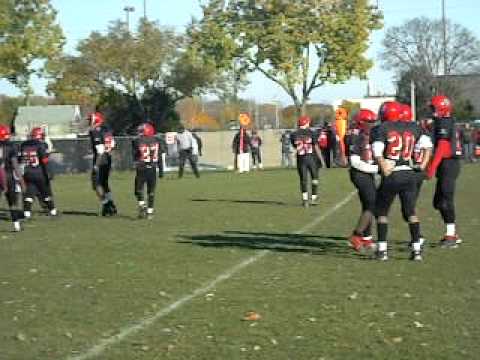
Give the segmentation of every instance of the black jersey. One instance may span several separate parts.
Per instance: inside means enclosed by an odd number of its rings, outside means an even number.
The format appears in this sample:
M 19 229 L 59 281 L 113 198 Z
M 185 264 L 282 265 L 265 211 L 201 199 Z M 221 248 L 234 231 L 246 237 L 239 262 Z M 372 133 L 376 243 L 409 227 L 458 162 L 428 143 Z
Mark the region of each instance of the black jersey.
M 48 161 L 48 149 L 47 144 L 36 139 L 31 139 L 24 142 L 20 145 L 20 158 L 25 172 L 36 172 L 43 171 L 44 167 Z
M 0 166 L 4 168 L 7 172 L 13 172 L 14 167 L 13 165 L 13 161 L 18 159 L 18 150 L 15 146 L 14 144 L 9 141 L 2 141 L 4 142 L 0 142 Z
M 297 152 L 297 156 L 309 156 L 314 154 L 314 147 L 318 141 L 318 135 L 313 129 L 308 128 L 306 129 L 299 129 L 291 134 L 291 143 L 295 148 Z
M 89 134 L 91 142 L 93 154 L 93 163 L 96 164 L 97 158 L 99 154 L 99 147 L 103 147 L 102 155 L 107 159 L 111 157 L 111 151 L 115 148 L 115 143 L 113 135 L 110 129 L 104 126 L 94 128 L 90 130 Z
M 370 135 L 368 132 L 358 129 L 350 129 L 346 143 L 347 145 L 348 156 L 356 155 L 360 157 L 361 160 L 369 164 L 373 164 L 374 160 L 373 156 L 371 143 L 370 139 Z
M 374 132 L 373 143 L 379 142 L 384 144 L 383 157 L 395 163 L 395 167 L 402 167 L 406 168 L 410 166 L 415 145 L 422 135 L 420 127 L 416 124 L 412 122 L 383 122 Z
M 158 166 L 157 165 L 159 161 L 160 153 L 160 143 L 158 139 L 154 137 L 147 137 L 141 136 L 133 141 L 132 145 L 133 155 L 134 160 L 139 168 Z
M 452 150 L 452 158 L 460 158 L 463 153 L 460 131 L 455 124 L 455 120 L 452 118 L 435 118 L 434 121 L 432 138 L 433 138 L 434 147 L 436 148 L 439 140 L 446 140 L 450 141 L 451 146 Z

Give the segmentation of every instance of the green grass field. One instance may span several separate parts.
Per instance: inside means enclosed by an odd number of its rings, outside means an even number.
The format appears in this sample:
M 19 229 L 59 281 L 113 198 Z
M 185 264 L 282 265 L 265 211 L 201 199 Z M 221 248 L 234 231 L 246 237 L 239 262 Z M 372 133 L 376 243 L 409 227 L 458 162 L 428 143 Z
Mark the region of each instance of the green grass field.
M 480 359 L 480 219 L 479 190 L 480 166 L 465 166 L 459 182 L 457 200 L 458 224 L 464 243 L 459 249 L 444 250 L 436 246 L 444 230 L 438 214 L 431 209 L 432 183 L 425 185 L 419 205 L 423 231 L 428 241 L 424 263 L 407 261 L 408 227 L 401 221 L 398 204 L 394 208 L 390 231 L 391 259 L 384 264 L 356 254 L 348 248 L 346 239 L 357 219 L 359 208 L 357 197 L 341 202 L 354 190 L 344 169 L 334 169 L 321 174 L 321 205 L 306 210 L 300 206 L 296 171 L 278 170 L 238 175 L 231 173 L 205 173 L 199 181 L 189 175 L 181 181 L 169 176 L 160 182 L 157 191 L 156 218 L 151 221 L 136 219 L 136 203 L 132 192 L 133 173 L 115 173 L 112 180 L 120 214 L 117 218 L 97 218 L 97 203 L 86 175 L 57 177 L 54 185 L 61 218 L 53 220 L 39 214 L 18 234 L 11 233 L 8 221 L 0 223 L 0 360 L 81 359 L 129 360 L 192 359 Z M 243 321 L 246 311 L 255 311 L 262 317 L 257 321 Z

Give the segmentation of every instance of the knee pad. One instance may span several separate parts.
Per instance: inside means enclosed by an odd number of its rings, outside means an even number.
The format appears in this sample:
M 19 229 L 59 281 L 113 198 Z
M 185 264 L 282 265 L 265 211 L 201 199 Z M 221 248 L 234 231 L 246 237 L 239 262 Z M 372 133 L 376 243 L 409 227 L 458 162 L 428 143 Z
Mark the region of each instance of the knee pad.
M 29 203 L 33 203 L 33 198 L 27 197 L 23 199 L 25 200 L 24 201 Z

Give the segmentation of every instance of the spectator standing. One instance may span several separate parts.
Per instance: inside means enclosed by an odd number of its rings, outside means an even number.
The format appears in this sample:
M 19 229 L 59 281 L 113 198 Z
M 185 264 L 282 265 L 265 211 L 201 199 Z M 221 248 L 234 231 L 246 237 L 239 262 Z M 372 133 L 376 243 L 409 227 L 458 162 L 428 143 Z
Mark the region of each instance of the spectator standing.
M 286 130 L 281 136 L 280 142 L 281 142 L 282 159 L 281 163 L 283 168 L 284 167 L 289 167 L 287 168 L 293 167 L 293 161 L 292 156 L 293 152 L 293 148 L 291 144 L 291 132 L 290 130 Z
M 236 154 L 236 160 L 237 168 L 239 173 L 249 172 L 250 168 L 250 154 L 251 144 L 250 137 L 247 132 L 245 127 L 241 126 L 240 130 L 237 133 L 234 137 L 232 145 L 232 149 L 234 154 Z
M 258 169 L 263 169 L 262 159 L 261 152 L 262 140 L 260 136 L 258 135 L 257 130 L 252 130 L 252 134 L 250 142 L 251 144 L 251 150 L 253 169 L 260 168 Z
M 463 147 L 464 153 L 464 158 L 466 161 L 473 162 L 474 160 L 474 156 L 475 146 L 473 137 L 473 133 L 471 125 L 468 122 L 464 127 L 461 132 L 461 139 Z
M 178 177 L 181 178 L 183 177 L 184 168 L 186 160 L 188 159 L 192 170 L 197 178 L 200 177 L 197 165 L 197 160 L 193 152 L 195 147 L 197 147 L 197 143 L 194 137 L 191 132 L 185 129 L 183 125 L 181 125 L 178 133 L 176 138 L 179 155 L 179 170 Z

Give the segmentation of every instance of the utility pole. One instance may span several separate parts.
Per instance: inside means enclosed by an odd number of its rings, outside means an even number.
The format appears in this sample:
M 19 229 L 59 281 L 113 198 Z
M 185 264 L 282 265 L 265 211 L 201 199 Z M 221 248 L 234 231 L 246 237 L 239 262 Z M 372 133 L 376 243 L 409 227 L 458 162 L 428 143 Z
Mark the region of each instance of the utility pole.
M 132 6 L 125 6 L 123 10 L 125 11 L 126 15 L 126 22 L 127 32 L 130 32 L 130 26 L 129 28 L 130 18 L 130 13 L 135 11 L 135 8 Z
M 411 105 L 412 117 L 412 121 L 415 122 L 416 120 L 416 109 L 415 90 L 415 84 L 413 78 L 411 81 Z
M 145 21 L 147 21 L 147 0 L 145 0 L 143 1 L 144 17 Z
M 445 0 L 442 0 L 442 15 L 443 45 L 443 75 L 446 76 L 448 71 L 447 70 L 447 40 L 446 36 L 447 31 L 446 27 L 447 27 L 446 21 Z

